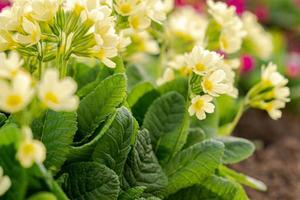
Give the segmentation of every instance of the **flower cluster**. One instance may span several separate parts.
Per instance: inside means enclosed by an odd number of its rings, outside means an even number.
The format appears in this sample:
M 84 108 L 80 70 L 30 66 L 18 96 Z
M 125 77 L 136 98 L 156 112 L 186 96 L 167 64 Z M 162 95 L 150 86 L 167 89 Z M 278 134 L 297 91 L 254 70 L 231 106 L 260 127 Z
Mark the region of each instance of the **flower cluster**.
M 46 69 L 40 81 L 35 81 L 31 75 L 22 66 L 24 60 L 21 60 L 16 52 L 10 52 L 7 57 L 4 53 L 0 53 L 0 61 L 1 65 L 0 72 L 0 86 L 1 90 L 0 99 L 0 109 L 5 112 L 12 113 L 17 113 L 25 109 L 28 105 L 32 103 L 36 95 L 44 108 L 47 107 L 56 111 L 72 111 L 77 109 L 79 101 L 78 97 L 74 96 L 78 85 L 70 78 L 59 79 L 58 71 L 50 68 Z
M 288 80 L 280 74 L 277 70 L 277 66 L 270 62 L 267 66 L 263 66 L 263 68 L 260 82 L 250 90 L 247 96 L 247 103 L 252 107 L 265 110 L 269 113 L 270 117 L 275 120 L 281 118 L 282 113 L 280 109 L 284 108 L 286 103 L 290 101 L 289 97 L 290 91 L 287 86 Z
M 201 84 L 203 96 L 197 94 L 192 100 L 192 104 L 189 108 L 190 115 L 196 115 L 199 120 L 202 120 L 206 118 L 205 112 L 207 113 L 211 113 L 214 111 L 214 107 L 212 103 L 213 97 L 217 97 L 224 94 L 231 95 L 236 95 L 236 90 L 233 84 L 234 82 L 234 77 L 228 69 L 222 56 L 214 52 L 206 50 L 199 46 L 196 46 L 190 54 L 186 54 L 186 63 L 189 68 L 197 75 L 201 77 Z
M 214 20 L 220 27 L 219 45 L 221 50 L 227 53 L 234 53 L 240 50 L 242 43 L 243 39 L 246 35 L 246 33 L 244 29 L 244 26 L 242 21 L 236 13 L 236 10 L 234 6 L 232 6 L 228 7 L 225 3 L 221 2 L 216 2 L 216 3 L 211 0 L 209 0 L 208 3 L 208 10 L 209 14 L 213 17 Z

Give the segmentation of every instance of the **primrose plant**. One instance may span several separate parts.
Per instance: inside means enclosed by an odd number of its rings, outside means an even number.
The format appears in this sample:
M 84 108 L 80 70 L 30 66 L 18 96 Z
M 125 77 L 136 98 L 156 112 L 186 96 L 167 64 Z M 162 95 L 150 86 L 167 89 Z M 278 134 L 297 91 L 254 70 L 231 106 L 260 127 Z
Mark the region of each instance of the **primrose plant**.
M 227 165 L 237 163 L 249 157 L 254 151 L 254 145 L 245 139 L 230 137 L 219 137 L 232 133 L 244 111 L 250 107 L 266 110 L 273 119 L 281 118 L 281 110 L 289 100 L 289 91 L 286 79 L 278 72 L 275 64 L 270 63 L 263 67 L 260 81 L 244 97 L 240 97 L 236 85 L 236 72 L 239 67 L 239 55 L 248 47 L 257 48 L 265 60 L 271 52 L 261 52 L 260 40 L 272 47 L 268 33 L 252 18 L 251 24 L 244 25 L 244 19 L 236 14 L 235 8 L 219 2 L 207 1 L 207 13 L 199 14 L 190 7 L 174 8 L 171 0 L 15 0 L 11 7 L 4 9 L 0 14 L 0 111 L 0 199 L 16 200 L 55 199 L 113 200 L 203 199 L 245 200 L 249 198 L 241 185 L 264 191 L 266 187 L 262 182 L 232 170 Z

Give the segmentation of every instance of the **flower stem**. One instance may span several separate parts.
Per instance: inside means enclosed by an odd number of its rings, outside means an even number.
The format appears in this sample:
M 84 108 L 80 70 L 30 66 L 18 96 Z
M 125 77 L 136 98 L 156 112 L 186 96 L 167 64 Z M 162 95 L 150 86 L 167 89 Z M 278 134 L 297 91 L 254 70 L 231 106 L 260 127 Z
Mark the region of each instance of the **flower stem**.
M 47 170 L 43 164 L 37 164 L 39 170 L 43 176 L 44 179 L 47 185 L 51 191 L 55 194 L 58 199 L 63 200 L 69 200 L 69 199 L 58 184 L 56 182 L 51 175 Z

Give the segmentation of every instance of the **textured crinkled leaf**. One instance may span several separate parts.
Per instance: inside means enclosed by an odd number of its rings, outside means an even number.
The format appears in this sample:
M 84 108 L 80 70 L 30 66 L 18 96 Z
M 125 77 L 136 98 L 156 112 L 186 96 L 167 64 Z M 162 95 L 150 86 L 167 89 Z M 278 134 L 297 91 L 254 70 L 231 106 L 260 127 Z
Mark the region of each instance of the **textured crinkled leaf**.
M 247 194 L 245 192 L 241 185 L 231 180 L 227 179 L 223 177 L 219 177 L 215 175 L 211 175 L 206 179 L 201 182 L 200 183 L 188 188 L 183 189 L 169 197 L 168 200 L 181 200 L 185 199 L 192 200 L 248 200 Z
M 126 95 L 126 79 L 124 74 L 116 74 L 105 79 L 96 87 L 94 91 L 89 94 L 81 100 L 77 113 L 78 113 L 78 127 L 79 129 L 78 134 L 79 140 L 89 136 L 93 133 L 100 124 L 108 115 L 112 114 L 115 110 L 123 101 Z
M 189 117 L 186 108 L 186 103 L 183 97 L 179 93 L 175 92 L 170 92 L 155 100 L 149 108 L 144 120 L 143 127 L 149 130 L 150 135 L 153 148 L 160 162 L 164 163 L 171 159 L 183 146 L 185 144 L 188 133 L 189 121 Z
M 245 139 L 234 137 L 224 137 L 216 139 L 224 143 L 225 147 L 225 149 L 223 159 L 223 163 L 226 164 L 232 164 L 237 163 L 251 156 L 253 153 L 255 149 L 255 148 L 254 144 L 249 141 Z
M 172 194 L 183 188 L 185 188 L 193 185 L 204 180 L 214 172 L 218 167 L 220 165 L 224 149 L 224 145 L 220 142 L 212 140 L 207 140 L 200 143 L 194 145 L 178 153 L 164 168 L 165 173 L 168 177 L 169 182 L 166 191 L 165 196 Z
M 72 145 L 74 136 L 77 130 L 77 117 L 75 112 L 57 112 L 48 110 L 45 115 L 40 118 L 35 120 L 33 123 L 32 129 L 35 136 L 39 137 L 39 139 L 43 142 L 46 147 L 47 151 L 46 160 L 44 163 L 47 168 L 52 170 L 53 172 L 57 172 L 61 167 L 64 163 L 70 151 L 71 145 Z
M 130 146 L 132 137 L 134 134 L 134 120 L 130 112 L 126 108 L 122 107 L 122 108 L 118 109 L 116 116 L 112 124 L 108 130 L 99 141 L 93 153 L 92 157 L 94 161 L 105 165 L 116 172 L 117 175 L 121 175 L 128 154 L 132 146 Z
M 126 162 L 124 171 L 123 175 L 127 183 L 130 187 L 141 186 L 146 186 L 145 193 L 149 195 L 151 194 L 155 196 L 160 196 L 163 192 L 167 184 L 167 178 L 159 164 L 155 155 L 152 149 L 151 140 L 149 134 L 147 130 L 141 130 L 138 135 L 136 143 L 134 147 L 131 151 Z
M 126 191 L 122 191 L 118 198 L 118 200 L 135 200 L 139 198 L 143 193 L 146 188 L 147 187 L 142 186 L 139 186 L 131 188 Z
M 72 164 L 67 167 L 66 172 L 68 175 L 64 182 L 63 187 L 67 194 L 70 199 L 75 200 L 116 200 L 118 196 L 120 188 L 119 187 L 119 183 L 118 176 L 110 169 L 103 165 L 97 163 L 91 162 L 82 162 L 80 163 L 76 163 Z

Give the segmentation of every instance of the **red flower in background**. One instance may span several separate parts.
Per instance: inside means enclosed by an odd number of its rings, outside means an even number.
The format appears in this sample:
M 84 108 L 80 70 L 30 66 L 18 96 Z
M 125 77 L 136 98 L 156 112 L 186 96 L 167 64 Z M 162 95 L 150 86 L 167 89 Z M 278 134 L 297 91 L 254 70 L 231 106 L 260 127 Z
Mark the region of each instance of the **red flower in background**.
M 227 0 L 227 5 L 236 7 L 236 11 L 238 15 L 240 15 L 245 11 L 246 7 L 246 3 L 245 1 L 247 0 Z
M 254 71 L 255 65 L 255 60 L 252 56 L 248 54 L 243 54 L 245 55 L 242 55 L 240 59 L 241 59 L 241 73 L 243 73 L 243 74 L 251 72 L 253 69 Z
M 2 8 L 4 8 L 11 5 L 10 1 L 6 0 L 0 0 L 0 11 L 4 9 Z

